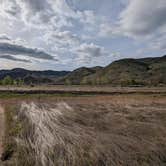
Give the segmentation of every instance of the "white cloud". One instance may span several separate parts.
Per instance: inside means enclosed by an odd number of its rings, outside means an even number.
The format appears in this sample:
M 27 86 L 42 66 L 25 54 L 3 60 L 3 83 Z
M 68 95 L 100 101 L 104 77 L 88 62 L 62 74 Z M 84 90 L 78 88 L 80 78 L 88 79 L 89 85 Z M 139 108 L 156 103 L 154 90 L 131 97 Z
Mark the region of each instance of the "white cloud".
M 92 43 L 90 44 L 85 43 L 81 44 L 78 48 L 77 47 L 74 51 L 77 56 L 76 61 L 79 63 L 89 63 L 94 59 L 106 56 L 108 55 L 107 51 L 104 48 L 104 47 L 99 46 Z
M 15 17 L 14 18 L 24 22 L 24 23 L 43 28 L 44 27 L 48 29 L 48 27 L 55 28 L 60 28 L 63 26 L 71 26 L 72 24 L 71 20 L 69 19 L 73 19 L 81 22 L 85 24 L 96 24 L 95 20 L 96 18 L 93 12 L 93 11 L 86 10 L 82 11 L 77 10 L 73 10 L 71 6 L 70 7 L 66 0 L 2 0 L 0 8 L 1 9 L 0 14 L 4 16 L 9 16 L 9 18 Z
M 5 16 L 9 18 L 13 18 L 18 16 L 20 13 L 20 9 L 18 5 L 15 0 L 1 0 L 0 5 L 1 10 L 0 11 L 0 15 Z
M 63 46 L 68 45 L 76 45 L 78 44 L 80 40 L 78 36 L 75 34 L 69 31 L 53 31 L 55 32 L 51 32 L 45 35 L 45 39 L 49 42 L 54 43 L 58 43 Z
M 0 34 L 0 41 L 11 41 L 10 37 L 9 37 L 5 34 Z
M 129 36 L 136 37 L 144 37 L 150 35 L 151 35 L 161 28 L 162 26 L 166 25 L 166 1 L 164 0 L 157 0 L 159 1 L 153 0 L 130 0 L 129 4 L 125 10 L 120 14 L 120 22 L 119 20 L 120 31 L 125 34 Z
M 104 23 L 100 24 L 99 36 L 104 37 L 112 37 L 114 35 L 115 31 L 111 25 L 112 24 L 107 23 Z

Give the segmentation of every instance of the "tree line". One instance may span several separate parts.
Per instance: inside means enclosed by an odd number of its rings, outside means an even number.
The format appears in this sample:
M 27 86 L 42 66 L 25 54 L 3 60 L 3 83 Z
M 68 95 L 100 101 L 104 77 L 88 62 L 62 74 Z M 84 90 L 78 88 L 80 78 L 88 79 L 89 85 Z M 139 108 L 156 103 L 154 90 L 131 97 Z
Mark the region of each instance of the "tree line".
M 13 79 L 11 76 L 8 76 L 4 77 L 4 78 L 0 80 L 0 85 L 14 85 L 19 86 L 24 85 L 24 80 L 20 78 L 16 79 Z

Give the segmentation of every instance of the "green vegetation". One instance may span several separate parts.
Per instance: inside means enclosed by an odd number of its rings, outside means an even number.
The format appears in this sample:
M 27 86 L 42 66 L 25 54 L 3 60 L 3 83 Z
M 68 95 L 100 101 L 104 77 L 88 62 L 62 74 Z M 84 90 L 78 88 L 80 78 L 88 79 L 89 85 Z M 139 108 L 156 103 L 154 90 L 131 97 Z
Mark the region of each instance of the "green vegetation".
M 24 80 L 20 79 L 22 78 L 15 79 L 11 79 L 13 78 L 7 75 L 8 76 L 4 77 L 1 81 L 0 79 L 0 85 L 1 85 L 5 86 L 10 85 L 23 86 L 24 84 Z
M 42 97 L 57 97 L 55 96 L 60 97 L 73 97 L 84 96 L 88 96 L 91 94 L 83 94 L 83 93 L 81 94 L 77 93 L 79 94 L 74 93 L 76 94 L 67 92 L 61 93 L 52 93 L 54 94 L 48 93 L 30 93 L 32 94 L 28 93 L 22 93 L 12 92 L 14 93 L 10 92 L 0 92 L 0 98 L 3 99 L 17 98 L 15 97 L 23 99 L 32 98 L 34 97 L 36 99 L 40 99 Z
M 71 85 L 71 81 L 68 79 L 65 80 L 65 85 Z
M 122 79 L 120 83 L 122 87 L 123 85 L 124 87 L 127 86 L 144 86 L 144 83 L 140 82 L 142 81 L 137 81 L 133 79 L 123 79 L 125 80 Z
M 14 84 L 14 80 L 9 76 L 6 76 L 2 81 L 1 79 L 1 84 L 4 85 L 13 85 Z
M 166 84 L 166 56 L 162 56 L 164 57 L 151 58 L 135 59 L 124 59 L 116 61 L 107 66 L 103 68 L 87 68 L 83 67 L 73 71 L 59 81 L 59 83 L 64 84 L 65 80 L 70 83 L 70 85 L 101 85 L 122 86 L 165 86 Z
M 23 128 L 20 121 L 16 118 L 16 114 L 17 106 L 6 105 L 5 112 L 5 132 L 4 147 L 4 151 L 2 155 L 1 160 L 3 161 L 3 165 L 6 166 L 16 166 L 15 160 L 17 148 L 18 148 L 17 145 L 15 138 L 16 138 L 20 135 Z
M 91 82 L 87 82 L 86 77 L 87 76 L 88 76 L 95 73 L 100 69 L 96 68 L 89 68 L 84 67 L 77 69 L 70 73 L 68 75 L 57 81 L 57 84 L 62 84 L 60 83 L 67 85 L 65 84 L 70 85 L 76 84 L 75 85 L 83 84 L 87 85 L 85 84 L 92 84 Z

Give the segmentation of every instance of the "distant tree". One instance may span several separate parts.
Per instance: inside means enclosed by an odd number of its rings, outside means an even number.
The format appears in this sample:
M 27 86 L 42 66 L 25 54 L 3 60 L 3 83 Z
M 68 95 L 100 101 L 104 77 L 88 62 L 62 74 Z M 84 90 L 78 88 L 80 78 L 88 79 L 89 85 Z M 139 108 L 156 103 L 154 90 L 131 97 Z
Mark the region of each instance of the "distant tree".
M 96 85 L 96 79 L 92 79 L 88 81 L 87 84 L 92 85 Z
M 19 86 L 23 86 L 24 84 L 24 80 L 20 78 L 17 80 L 17 85 Z
M 103 76 L 102 78 L 101 76 L 100 83 L 103 84 L 107 84 L 112 82 L 108 79 L 108 77 L 107 76 Z
M 91 82 L 95 85 L 97 84 L 98 85 L 102 84 L 101 83 L 101 78 L 97 76 L 98 77 Z
M 81 84 L 86 85 L 88 82 L 87 78 L 85 77 L 84 77 L 81 82 Z
M 17 85 L 17 80 L 13 80 L 13 85 Z
M 2 85 L 13 85 L 14 81 L 10 76 L 6 76 L 2 81 Z
M 66 85 L 71 85 L 71 81 L 68 79 L 66 79 L 65 82 Z

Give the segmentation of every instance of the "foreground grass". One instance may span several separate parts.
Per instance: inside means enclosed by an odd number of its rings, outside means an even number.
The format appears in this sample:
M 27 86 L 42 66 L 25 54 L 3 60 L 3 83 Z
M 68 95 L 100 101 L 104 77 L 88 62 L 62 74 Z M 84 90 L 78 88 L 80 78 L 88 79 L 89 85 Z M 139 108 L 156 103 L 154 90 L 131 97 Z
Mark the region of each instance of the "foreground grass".
M 16 166 L 16 153 L 18 149 L 18 144 L 17 146 L 16 138 L 20 135 L 23 128 L 21 121 L 17 119 L 17 114 L 16 112 L 18 108 L 16 105 L 6 105 L 5 112 L 5 132 L 4 147 L 4 151 L 2 155 L 1 159 L 3 162 L 3 166 Z
M 137 97 L 130 96 L 131 102 L 126 95 L 125 101 L 117 100 L 108 100 L 103 102 L 95 100 L 95 101 L 90 98 L 82 103 L 82 100 L 77 101 L 77 98 L 64 102 L 52 100 L 53 102 L 48 100 L 43 103 L 30 101 L 12 105 L 8 104 L 6 107 L 6 130 L 5 149 L 3 157 L 5 166 L 120 166 L 166 166 L 166 160 L 166 105 L 164 101 L 160 102 L 148 100 L 143 99 L 139 102 Z

